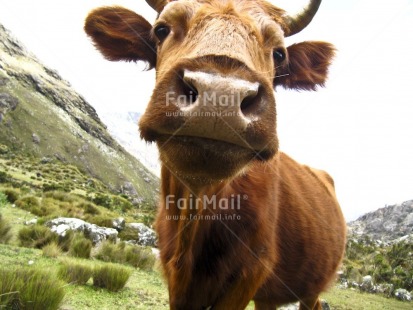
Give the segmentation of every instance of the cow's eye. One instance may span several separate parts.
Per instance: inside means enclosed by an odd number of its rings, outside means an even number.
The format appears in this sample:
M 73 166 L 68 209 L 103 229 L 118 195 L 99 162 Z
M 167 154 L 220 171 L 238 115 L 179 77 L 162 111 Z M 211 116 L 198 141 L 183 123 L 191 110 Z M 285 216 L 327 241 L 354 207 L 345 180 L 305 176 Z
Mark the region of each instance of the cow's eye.
M 166 25 L 162 24 L 157 26 L 156 26 L 154 30 L 154 33 L 159 40 L 160 42 L 164 41 L 169 34 L 170 32 L 170 28 Z
M 286 54 L 284 50 L 282 49 L 277 49 L 273 51 L 273 55 L 274 59 L 278 64 L 283 62 L 286 58 Z

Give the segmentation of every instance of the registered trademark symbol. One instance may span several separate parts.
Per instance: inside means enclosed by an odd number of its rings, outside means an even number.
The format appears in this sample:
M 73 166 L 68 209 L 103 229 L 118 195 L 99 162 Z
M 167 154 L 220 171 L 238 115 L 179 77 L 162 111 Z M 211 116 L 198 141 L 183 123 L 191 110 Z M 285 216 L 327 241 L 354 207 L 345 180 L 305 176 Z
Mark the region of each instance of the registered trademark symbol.
M 248 200 L 248 195 L 244 194 L 243 196 L 243 200 Z

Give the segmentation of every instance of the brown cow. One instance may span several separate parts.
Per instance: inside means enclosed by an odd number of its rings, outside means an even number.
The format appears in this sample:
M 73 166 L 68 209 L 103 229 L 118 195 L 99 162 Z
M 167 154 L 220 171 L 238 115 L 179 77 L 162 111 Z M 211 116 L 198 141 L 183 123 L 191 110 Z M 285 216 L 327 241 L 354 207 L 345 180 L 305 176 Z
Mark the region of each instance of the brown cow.
M 95 10 L 87 18 L 85 29 L 103 55 L 110 60 L 145 61 L 157 71 L 156 86 L 146 111 L 139 123 L 141 135 L 146 141 L 158 143 L 162 165 L 162 183 L 161 206 L 156 222 L 162 266 L 168 283 L 171 309 L 244 309 L 252 298 L 256 309 L 274 309 L 284 303 L 300 300 L 300 309 L 321 309 L 318 296 L 333 281 L 344 252 L 345 224 L 335 196 L 332 178 L 324 172 L 299 164 L 278 150 L 275 101 L 273 88 L 278 85 L 293 89 L 313 90 L 324 83 L 335 50 L 331 44 L 323 42 L 305 42 L 285 47 L 284 38 L 300 31 L 310 23 L 322 1 L 313 1 L 299 14 L 292 16 L 263 0 L 146 0 L 159 14 L 153 27 L 142 17 L 121 7 L 106 7 Z

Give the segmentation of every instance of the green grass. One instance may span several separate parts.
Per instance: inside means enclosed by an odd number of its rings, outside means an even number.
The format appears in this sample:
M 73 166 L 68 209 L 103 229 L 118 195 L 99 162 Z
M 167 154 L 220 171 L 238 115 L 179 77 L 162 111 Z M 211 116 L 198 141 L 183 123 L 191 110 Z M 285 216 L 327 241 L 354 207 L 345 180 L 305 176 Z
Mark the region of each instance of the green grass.
M 139 270 L 135 270 L 130 277 L 125 287 L 120 291 L 116 293 L 111 292 L 105 289 L 96 288 L 90 285 L 82 286 L 68 286 L 66 289 L 66 297 L 62 309 L 81 310 L 91 310 L 95 309 L 110 310 L 118 309 L 143 310 L 151 309 L 156 310 L 169 310 L 167 289 L 159 273 L 155 271 L 147 272 Z
M 73 238 L 70 245 L 69 254 L 74 257 L 85 258 L 90 258 L 90 256 L 92 248 L 92 242 L 88 239 L 81 233 L 76 233 Z
M 158 270 L 150 271 L 135 269 L 129 279 L 126 285 L 121 291 L 114 293 L 107 290 L 93 287 L 89 280 L 86 285 L 68 285 L 64 287 L 66 294 L 61 309 L 74 310 L 87 310 L 100 309 L 104 310 L 121 309 L 150 309 L 169 310 L 167 288 Z M 320 296 L 328 301 L 332 310 L 403 310 L 412 309 L 412 303 L 398 301 L 394 299 L 389 299 L 381 296 L 361 293 L 350 290 L 342 290 L 334 287 L 330 292 L 324 294 Z M 40 250 L 16 247 L 7 245 L 0 245 L 0 260 L 3 266 L 27 266 L 29 260 L 33 260 L 35 265 L 51 272 L 57 272 L 62 264 L 59 260 L 42 256 L 42 251 Z M 92 267 L 106 265 L 103 262 L 71 258 L 72 262 L 88 265 Z M 247 309 L 253 310 L 253 302 Z
M 11 267 L 10 266 L 0 268 L 0 308 L 43 310 L 57 310 L 63 299 L 65 293 L 62 282 L 56 278 L 57 277 L 46 270 L 34 267 Z
M 64 286 L 66 294 L 61 309 L 74 310 L 86 310 L 101 309 L 105 310 L 122 309 L 169 309 L 168 302 L 167 288 L 158 270 L 150 271 L 146 271 L 134 269 L 125 287 L 120 291 L 116 293 L 111 292 L 105 289 L 94 287 L 90 281 L 85 285 L 68 285 Z M 7 266 L 11 268 L 15 266 L 27 266 L 29 261 L 34 261 L 33 265 L 52 273 L 57 273 L 64 261 L 60 262 L 60 258 L 56 259 L 43 256 L 41 250 L 5 245 L 0 244 L 0 261 L 3 266 Z M 96 261 L 74 258 L 70 258 L 70 262 L 81 264 L 92 267 L 103 266 L 107 265 L 107 263 Z
M 21 246 L 27 247 L 42 248 L 48 244 L 58 239 L 57 235 L 48 228 L 44 226 L 38 225 L 31 226 L 27 226 L 20 229 L 18 235 Z
M 43 257 L 44 256 L 54 258 L 58 257 L 62 255 L 62 250 L 56 242 L 51 242 L 42 248 Z
M 100 246 L 96 254 L 95 253 L 95 258 L 107 262 L 119 263 L 131 265 L 131 266 L 145 270 L 151 270 L 155 263 L 155 257 L 150 249 L 141 246 L 135 245 L 130 245 L 123 242 L 115 244 L 109 241 L 104 241 Z
M 63 280 L 68 283 L 82 285 L 86 284 L 91 277 L 93 273 L 93 267 L 89 264 L 83 263 L 76 261 L 66 259 L 63 260 L 58 272 L 58 276 Z
M 396 300 L 392 298 L 388 298 L 378 295 L 357 292 L 349 289 L 344 290 L 337 288 L 333 288 L 328 292 L 322 295 L 323 299 L 327 300 L 332 310 L 411 310 L 413 307 L 413 302 L 403 302 Z
M 131 268 L 127 268 L 123 266 L 116 264 L 106 264 L 99 267 L 95 267 L 93 273 L 93 285 L 97 287 L 104 288 L 108 289 L 109 291 L 116 292 L 121 290 L 126 284 L 132 272 Z
M 9 243 L 13 236 L 11 231 L 12 227 L 8 221 L 4 219 L 1 213 L 0 214 L 0 243 L 4 243 L 5 244 Z

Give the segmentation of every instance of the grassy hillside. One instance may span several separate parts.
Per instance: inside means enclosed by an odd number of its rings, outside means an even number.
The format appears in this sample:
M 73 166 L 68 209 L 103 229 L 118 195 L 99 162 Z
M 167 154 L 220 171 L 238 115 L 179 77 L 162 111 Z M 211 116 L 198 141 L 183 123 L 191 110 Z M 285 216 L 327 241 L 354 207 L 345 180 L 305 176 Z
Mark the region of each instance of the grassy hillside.
M 117 292 L 111 292 L 106 289 L 95 287 L 91 279 L 83 285 L 72 283 L 62 284 L 65 296 L 59 308 L 63 310 L 124 309 L 169 309 L 168 302 L 167 288 L 156 263 L 153 268 L 133 268 L 133 272 L 124 288 Z M 0 260 L 8 269 L 26 267 L 36 270 L 45 271 L 54 278 L 58 277 L 59 270 L 69 257 L 71 262 L 86 265 L 92 268 L 109 265 L 105 262 L 100 260 L 95 255 L 93 259 L 83 259 L 70 257 L 70 252 L 60 252 L 54 257 L 45 256 L 43 250 L 21 247 L 18 236 L 20 230 L 26 226 L 24 222 L 31 220 L 35 215 L 7 202 L 4 195 L 0 195 L 0 214 L 12 227 L 11 232 L 13 236 L 8 245 L 0 244 Z M 411 303 L 403 302 L 377 295 L 361 293 L 357 290 L 333 288 L 330 292 L 323 294 L 322 298 L 327 300 L 331 309 L 344 310 L 411 309 Z M 38 190 L 37 195 L 42 195 L 44 201 L 51 198 L 58 199 L 60 195 L 68 195 L 80 199 L 85 199 L 77 195 L 54 192 L 42 192 Z M 36 191 L 26 184 L 27 188 L 19 188 L 19 194 L 24 197 L 36 195 Z M 120 215 L 119 210 L 112 210 L 101 206 L 97 206 L 100 212 L 112 217 Z M 126 212 L 126 219 L 133 219 L 133 214 Z M 75 211 L 80 218 L 84 215 L 81 211 Z M 254 309 L 252 301 L 247 310 Z M 17 174 L 18 168 L 11 169 Z M 35 179 L 38 183 L 43 181 Z M 62 204 L 66 208 L 68 204 Z M 96 248 L 91 252 L 97 252 Z M 32 180 L 30 175 L 27 179 Z M 21 174 L 26 178 L 26 174 Z
M 130 222 L 142 222 L 150 226 L 156 214 L 157 204 L 154 198 L 137 200 L 133 196 L 116 194 L 108 186 L 98 179 L 92 177 L 88 174 L 83 172 L 73 165 L 63 163 L 55 159 L 40 159 L 35 156 L 16 155 L 5 146 L 0 144 L 0 191 L 7 189 L 18 194 L 18 198 L 30 197 L 47 198 L 41 203 L 44 210 L 42 214 L 34 214 L 34 216 L 45 216 L 49 218 L 60 216 L 66 216 L 77 217 L 98 224 L 104 224 L 105 220 L 113 219 L 121 216 Z M 97 205 L 98 210 L 89 214 L 76 207 L 77 204 L 88 204 L 89 202 Z M 57 197 L 53 197 L 53 192 L 57 192 Z
M 143 166 L 139 161 L 124 150 L 108 133 L 105 126 L 100 120 L 95 110 L 85 101 L 83 97 L 74 91 L 68 82 L 64 80 L 54 71 L 42 64 L 16 40 L 0 24 L 0 144 L 5 145 L 13 155 L 42 159 L 46 161 L 59 161 L 76 167 L 84 173 L 98 180 L 114 193 L 123 193 L 140 200 L 145 200 L 153 203 L 157 198 L 158 179 Z
M 144 310 L 148 309 L 165 310 L 169 309 L 168 304 L 167 288 L 158 270 L 150 271 L 146 271 L 135 269 L 124 289 L 119 292 L 115 293 L 102 289 L 93 287 L 91 281 L 84 285 L 79 285 L 71 284 L 65 286 L 66 295 L 60 309 L 73 310 L 89 310 L 100 309 L 104 310 L 127 309 L 140 309 Z M 321 296 L 328 301 L 332 310 L 396 310 L 407 310 L 412 308 L 410 303 L 402 302 L 371 294 L 365 294 L 349 290 L 342 290 L 334 287 L 330 292 Z M 56 273 L 62 258 L 49 258 L 42 256 L 41 250 L 22 248 L 11 246 L 0 245 L 0 259 L 4 264 L 13 265 L 27 265 L 29 261 L 34 261 L 33 268 L 47 269 L 50 273 Z M 87 261 L 89 265 L 102 264 L 106 264 L 94 261 Z M 254 309 L 252 302 L 247 309 L 250 310 Z M 85 262 L 85 260 L 77 259 L 72 260 Z

